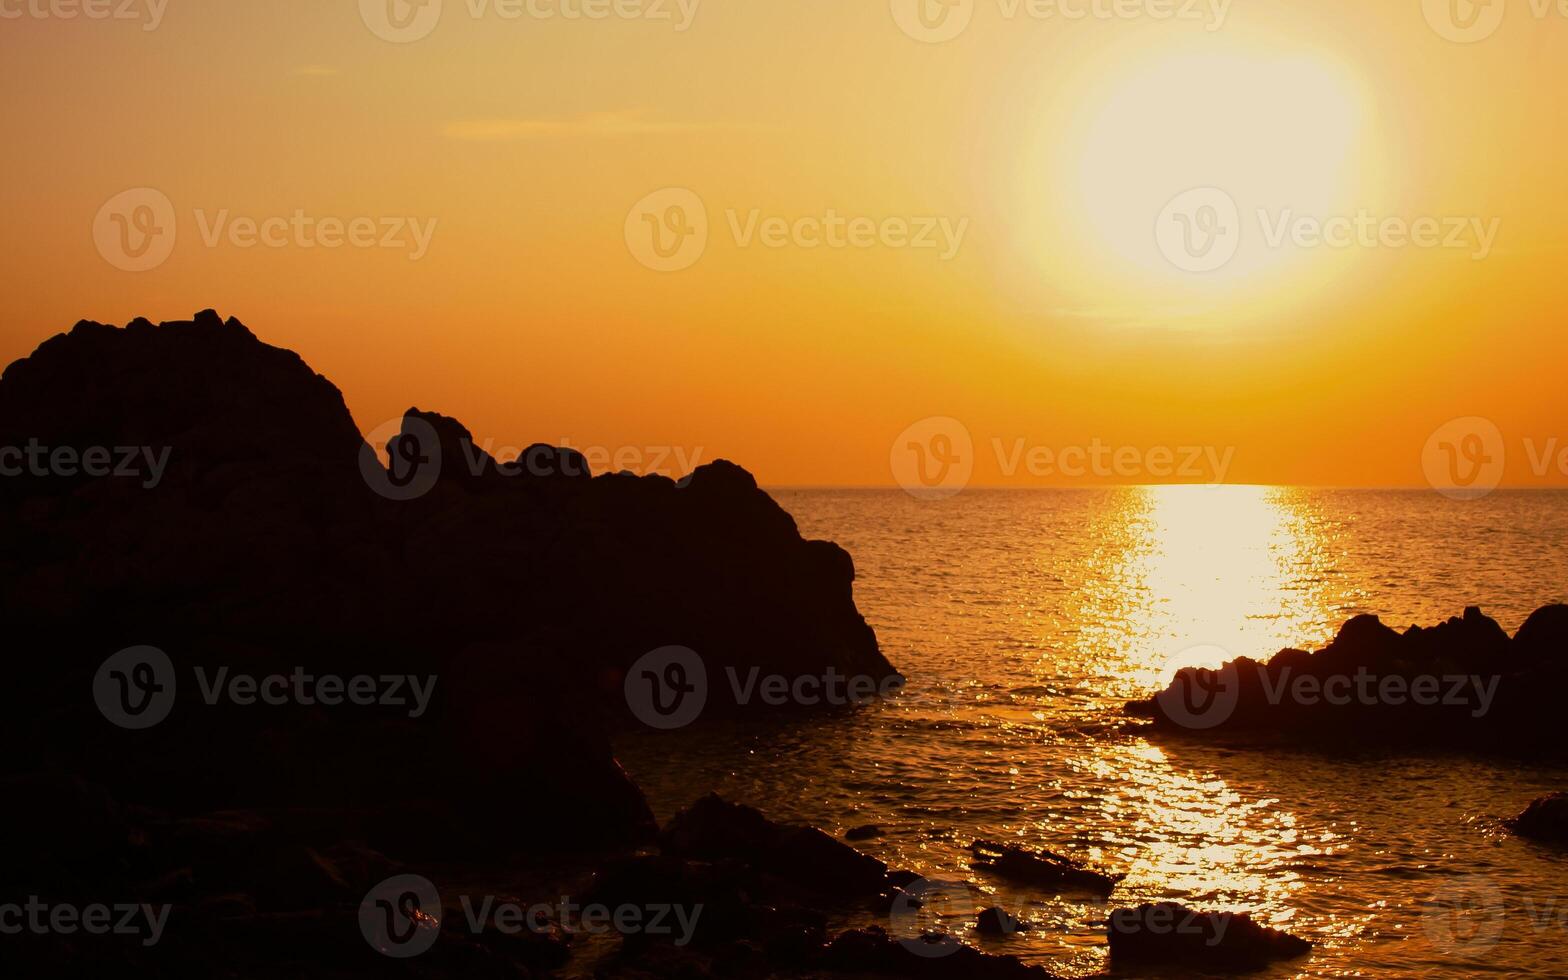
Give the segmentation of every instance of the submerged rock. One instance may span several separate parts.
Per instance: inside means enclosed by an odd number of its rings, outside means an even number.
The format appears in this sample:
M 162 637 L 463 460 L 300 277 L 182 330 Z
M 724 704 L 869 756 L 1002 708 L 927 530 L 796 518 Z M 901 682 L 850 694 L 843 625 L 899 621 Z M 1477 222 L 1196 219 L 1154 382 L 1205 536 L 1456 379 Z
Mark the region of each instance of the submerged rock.
M 844 838 L 849 841 L 859 841 L 878 838 L 884 836 L 885 832 L 881 827 L 873 824 L 867 824 L 851 828 L 845 831 Z
M 1078 890 L 1107 896 L 1125 876 L 1096 870 L 1083 862 L 1047 851 L 1030 851 L 1018 846 L 977 839 L 971 846 L 973 868 L 989 871 L 999 876 L 1056 892 Z
M 1537 799 L 1531 802 L 1525 810 L 1509 823 L 1518 835 L 1537 840 L 1568 843 L 1568 793 L 1558 792 Z
M 1171 902 L 1115 910 L 1108 920 L 1108 938 L 1112 968 L 1135 966 L 1181 967 L 1208 972 L 1234 973 L 1257 971 L 1272 963 L 1305 955 L 1313 948 L 1309 942 L 1281 931 L 1256 924 L 1246 913 L 1201 913 Z

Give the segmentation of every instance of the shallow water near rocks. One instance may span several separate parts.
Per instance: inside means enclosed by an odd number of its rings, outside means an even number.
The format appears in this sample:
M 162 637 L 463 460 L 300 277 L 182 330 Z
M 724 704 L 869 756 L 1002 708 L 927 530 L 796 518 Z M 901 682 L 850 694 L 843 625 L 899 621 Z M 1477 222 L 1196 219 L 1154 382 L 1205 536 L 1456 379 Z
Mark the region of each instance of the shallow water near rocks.
M 887 835 L 854 845 L 898 868 L 968 883 L 920 913 L 918 927 L 941 925 L 975 944 L 1079 977 L 1106 969 L 1103 920 L 1112 908 L 1171 898 L 1202 909 L 1243 910 L 1318 944 L 1310 958 L 1280 965 L 1262 976 L 1521 974 L 1568 976 L 1568 853 L 1515 839 L 1500 826 L 1534 797 L 1568 785 L 1566 770 L 1487 759 L 1369 753 L 1353 758 L 1209 746 L 1196 739 L 1149 738 L 1121 706 L 1159 688 L 1176 666 L 1213 657 L 1213 646 L 1235 655 L 1266 656 L 1286 646 L 1317 648 L 1350 616 L 1371 611 L 1393 626 L 1436 623 L 1476 603 L 1511 632 L 1537 607 L 1568 596 L 1568 493 L 1520 491 L 1463 503 L 1423 492 L 1184 487 L 968 492 L 945 502 L 920 502 L 898 491 L 776 491 L 807 536 L 834 539 L 856 558 L 856 602 L 909 682 L 902 695 L 860 710 L 770 722 L 718 723 L 620 740 L 619 758 L 645 789 L 661 821 L 708 790 L 834 832 L 873 822 Z M 967 845 L 980 836 L 1076 855 L 1128 875 L 1107 904 L 1086 896 L 1052 896 L 1007 885 L 969 867 Z M 971 932 L 974 910 L 998 904 L 1036 927 L 1012 938 L 985 941 Z

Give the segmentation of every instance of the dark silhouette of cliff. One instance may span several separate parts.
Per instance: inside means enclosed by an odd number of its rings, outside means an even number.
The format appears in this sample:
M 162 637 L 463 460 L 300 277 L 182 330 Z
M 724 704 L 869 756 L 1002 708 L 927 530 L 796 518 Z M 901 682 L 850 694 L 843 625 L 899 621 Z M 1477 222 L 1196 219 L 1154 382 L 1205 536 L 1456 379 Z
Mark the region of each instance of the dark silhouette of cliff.
M 834 544 L 802 539 L 793 521 L 740 467 L 720 460 L 683 480 L 590 473 L 574 451 L 537 446 L 521 468 L 480 454 L 459 422 L 411 409 L 389 466 L 367 448 L 337 389 L 294 353 L 265 345 L 240 323 L 208 311 L 185 323 L 79 324 L 8 368 L 0 381 L 0 447 L 73 448 L 80 459 L 35 456 L 0 481 L 0 618 L 6 625 L 13 676 L 0 695 L 0 731 L 37 753 L 8 767 L 84 779 L 125 802 L 189 814 L 227 808 L 314 808 L 356 826 L 376 846 L 441 853 L 647 840 L 654 829 L 645 801 L 612 759 L 605 731 L 632 721 L 621 689 L 627 666 L 654 648 L 678 643 L 699 652 L 716 678 L 726 665 L 788 674 L 894 674 L 852 599 L 853 562 Z M 205 705 L 191 671 L 435 676 L 429 711 L 414 719 L 405 706 Z M 95 673 L 110 654 L 138 644 L 159 648 L 179 671 L 180 692 L 167 721 L 135 732 L 108 723 L 93 699 Z M 89 447 L 106 448 L 118 473 L 82 473 Z M 741 710 L 715 682 L 708 713 Z M 439 447 L 440 467 L 398 468 Z M 145 447 L 140 463 L 122 450 Z

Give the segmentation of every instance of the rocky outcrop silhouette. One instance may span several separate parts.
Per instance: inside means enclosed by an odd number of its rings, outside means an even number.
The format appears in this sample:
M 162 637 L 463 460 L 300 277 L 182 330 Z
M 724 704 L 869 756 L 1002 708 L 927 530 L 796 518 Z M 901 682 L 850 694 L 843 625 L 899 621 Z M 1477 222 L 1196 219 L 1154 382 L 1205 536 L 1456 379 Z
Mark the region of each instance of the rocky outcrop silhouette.
M 7 623 L 13 677 L 0 693 L 0 729 L 13 743 L 40 746 L 28 769 L 83 778 L 118 800 L 171 815 L 278 808 L 334 814 L 370 845 L 399 855 L 489 853 L 495 848 L 594 846 L 650 839 L 655 829 L 645 801 L 612 758 L 606 731 L 633 723 L 622 689 L 626 668 L 649 650 L 676 643 L 699 653 L 715 678 L 726 666 L 795 676 L 824 673 L 894 675 L 852 599 L 853 561 L 833 544 L 802 539 L 793 521 L 740 467 L 720 460 L 682 480 L 592 473 L 576 451 L 536 445 L 516 461 L 491 459 L 455 419 L 410 409 L 383 460 L 364 441 L 338 390 L 294 353 L 264 344 L 239 322 L 206 310 L 190 321 L 113 327 L 84 321 L 4 371 L 0 395 L 0 483 L 0 621 Z M 163 652 L 179 682 L 167 719 L 136 731 L 113 724 L 93 698 L 112 654 L 137 645 Z M 268 705 L 244 679 L 369 678 L 374 704 L 290 696 Z M 707 712 L 743 711 L 715 682 Z M 416 682 L 430 685 L 428 704 L 413 709 L 407 696 Z M 111 679 L 127 697 L 133 678 L 124 670 Z
M 1152 698 L 1127 705 L 1130 714 L 1151 718 L 1158 730 L 1349 749 L 1433 748 L 1506 754 L 1521 757 L 1561 757 L 1568 753 L 1568 718 L 1559 707 L 1568 675 L 1568 606 L 1551 605 L 1534 612 L 1512 637 L 1475 607 L 1434 627 L 1396 631 L 1369 614 L 1347 620 L 1329 646 L 1314 653 L 1287 648 L 1264 663 L 1244 656 L 1215 669 L 1187 668 L 1179 671 L 1169 686 Z

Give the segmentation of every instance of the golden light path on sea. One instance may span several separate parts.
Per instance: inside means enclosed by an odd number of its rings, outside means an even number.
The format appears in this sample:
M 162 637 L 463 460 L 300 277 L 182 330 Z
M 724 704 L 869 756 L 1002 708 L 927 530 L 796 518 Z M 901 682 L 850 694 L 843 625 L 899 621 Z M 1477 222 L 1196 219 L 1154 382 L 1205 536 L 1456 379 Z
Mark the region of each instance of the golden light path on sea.
M 1287 646 L 1314 645 L 1326 638 L 1337 613 L 1325 585 L 1335 558 L 1332 532 L 1306 502 L 1285 488 L 1241 486 L 1163 486 L 1130 489 L 1107 516 L 1107 542 L 1097 583 L 1084 591 L 1077 617 L 1085 625 L 1068 656 L 1094 665 L 1118 693 L 1141 698 L 1187 665 L 1212 665 L 1242 655 L 1264 658 Z M 1277 927 L 1296 918 L 1292 896 L 1306 885 L 1291 864 L 1332 853 L 1344 843 L 1337 833 L 1321 829 L 1309 839 L 1299 831 L 1297 816 L 1273 797 L 1238 791 L 1208 769 L 1203 756 L 1172 756 L 1163 745 L 1138 739 L 1101 742 L 1080 765 L 1098 784 L 1119 789 L 1102 804 L 1132 844 L 1123 848 L 1122 859 L 1131 862 L 1126 889 L 1152 900 L 1174 892 L 1207 897 L 1211 906 L 1248 908 Z M 1349 937 L 1363 924 L 1349 921 L 1327 924 L 1333 934 Z

